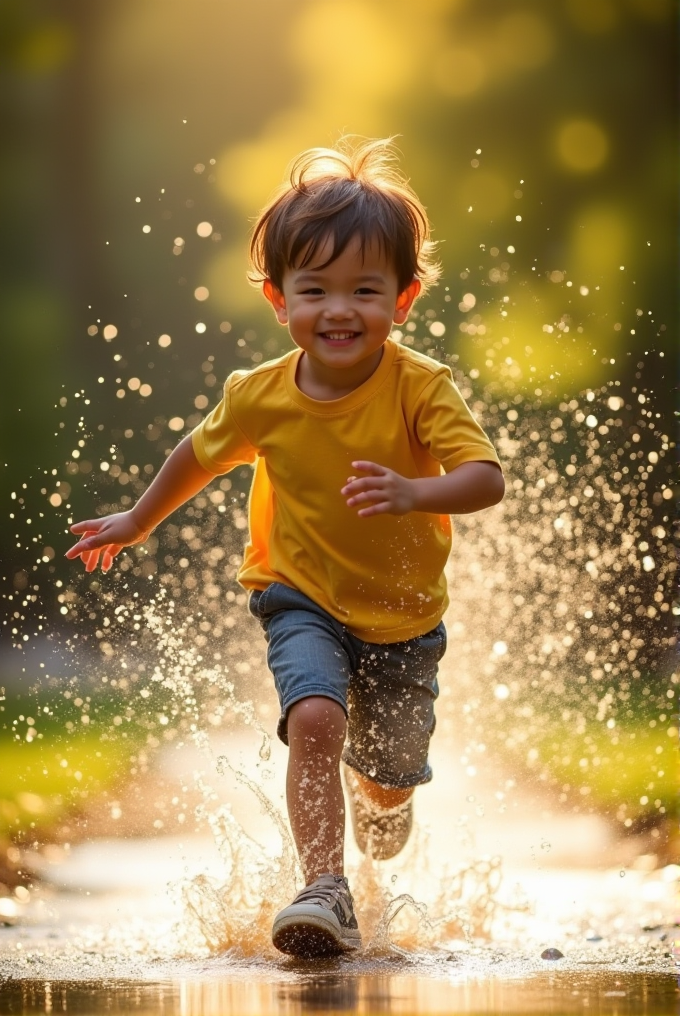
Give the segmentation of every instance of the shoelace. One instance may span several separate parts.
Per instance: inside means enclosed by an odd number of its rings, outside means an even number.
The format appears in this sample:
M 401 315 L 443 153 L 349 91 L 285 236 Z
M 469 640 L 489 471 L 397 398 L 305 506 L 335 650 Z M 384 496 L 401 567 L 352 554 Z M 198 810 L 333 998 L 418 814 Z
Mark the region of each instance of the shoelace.
M 344 884 L 335 882 L 331 883 L 321 884 L 317 881 L 311 885 L 306 887 L 298 893 L 295 899 L 295 903 L 306 901 L 313 902 L 319 902 L 326 905 L 338 900 L 342 896 L 347 897 L 349 903 L 349 893 Z

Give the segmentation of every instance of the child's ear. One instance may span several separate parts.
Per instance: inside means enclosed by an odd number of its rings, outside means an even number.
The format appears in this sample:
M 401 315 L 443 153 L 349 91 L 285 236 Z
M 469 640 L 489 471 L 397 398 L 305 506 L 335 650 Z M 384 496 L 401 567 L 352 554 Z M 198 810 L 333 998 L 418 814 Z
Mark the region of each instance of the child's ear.
M 406 322 L 412 306 L 421 291 L 421 285 L 420 280 L 414 277 L 410 284 L 400 293 L 397 299 L 393 320 L 397 324 L 402 324 Z
M 267 300 L 271 303 L 277 318 L 280 324 L 285 325 L 288 323 L 288 316 L 283 293 L 275 286 L 271 280 L 266 279 L 263 284 L 263 294 Z

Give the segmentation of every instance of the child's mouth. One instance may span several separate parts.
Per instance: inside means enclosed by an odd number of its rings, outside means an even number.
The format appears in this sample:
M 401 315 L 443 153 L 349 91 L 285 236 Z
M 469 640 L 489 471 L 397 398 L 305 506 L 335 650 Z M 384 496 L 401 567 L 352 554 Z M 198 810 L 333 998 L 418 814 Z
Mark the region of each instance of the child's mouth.
M 345 346 L 350 344 L 360 336 L 361 332 L 346 330 L 341 331 L 325 332 L 319 333 L 321 338 L 328 343 L 337 346 Z

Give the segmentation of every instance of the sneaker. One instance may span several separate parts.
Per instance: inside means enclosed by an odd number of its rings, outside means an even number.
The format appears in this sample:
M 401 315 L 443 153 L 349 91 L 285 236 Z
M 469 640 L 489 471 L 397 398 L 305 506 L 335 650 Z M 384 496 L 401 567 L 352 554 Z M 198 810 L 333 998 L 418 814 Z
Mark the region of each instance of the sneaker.
M 398 854 L 404 847 L 409 837 L 413 823 L 412 797 L 402 804 L 392 809 L 385 809 L 367 800 L 360 788 L 351 768 L 344 766 L 345 781 L 348 789 L 350 815 L 355 839 L 362 853 L 366 853 L 370 843 L 371 856 L 377 860 L 387 860 Z
M 272 938 L 274 946 L 284 953 L 303 958 L 330 956 L 361 948 L 361 938 L 353 908 L 353 901 L 346 877 L 329 874 L 324 874 L 298 893 L 294 901 L 277 915 L 273 925 Z

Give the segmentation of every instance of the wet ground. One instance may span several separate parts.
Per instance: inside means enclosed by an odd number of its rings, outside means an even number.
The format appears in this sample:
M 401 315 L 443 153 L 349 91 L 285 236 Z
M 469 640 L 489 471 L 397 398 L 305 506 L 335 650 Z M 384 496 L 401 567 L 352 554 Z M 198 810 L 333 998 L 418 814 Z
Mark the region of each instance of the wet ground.
M 419 832 L 401 857 L 377 866 L 363 864 L 348 836 L 349 870 L 367 948 L 360 957 L 313 963 L 297 963 L 274 952 L 269 939 L 270 916 L 261 873 L 280 849 L 271 814 L 255 805 L 252 792 L 228 771 L 218 780 L 205 757 L 189 750 L 169 753 L 161 762 L 165 780 L 199 770 L 218 792 L 211 808 L 227 800 L 245 848 L 240 864 L 261 845 L 259 882 L 241 889 L 241 902 L 226 888 L 234 862 L 208 833 L 126 839 L 99 839 L 25 858 L 44 880 L 34 893 L 0 901 L 0 1013 L 125 1012 L 190 1016 L 319 1013 L 535 1013 L 670 1014 L 680 1012 L 673 952 L 680 933 L 676 923 L 680 867 L 617 841 L 610 826 L 595 816 L 571 816 L 552 809 L 548 797 L 527 791 L 498 800 L 498 781 L 481 772 L 455 781 L 440 779 L 419 790 L 416 813 Z M 283 749 L 275 745 L 266 766 L 258 757 L 259 734 L 214 745 L 213 757 L 228 748 L 232 761 L 267 788 L 268 801 L 281 806 Z M 219 926 L 231 907 L 245 910 L 248 921 L 221 940 Z M 450 764 L 444 742 L 435 750 L 434 763 L 439 776 Z M 563 955 L 555 960 L 542 957 L 550 948 Z M 403 905 L 392 924 L 383 918 Z
M 5 983 L 0 990 L 0 1014 L 67 1012 L 86 1014 L 117 1012 L 170 1016 L 222 1016 L 233 1013 L 249 1016 L 258 1014 L 373 1013 L 500 1014 L 598 1014 L 615 1016 L 653 1014 L 668 1016 L 678 1011 L 677 981 L 670 975 L 593 972 L 582 973 L 566 972 L 538 973 L 530 977 L 476 979 L 472 977 L 428 978 L 383 972 L 353 976 L 341 968 L 299 972 L 296 977 L 270 982 L 252 981 L 229 972 L 213 972 L 210 978 L 191 976 L 152 983 L 120 980 L 70 982 L 35 979 Z

